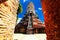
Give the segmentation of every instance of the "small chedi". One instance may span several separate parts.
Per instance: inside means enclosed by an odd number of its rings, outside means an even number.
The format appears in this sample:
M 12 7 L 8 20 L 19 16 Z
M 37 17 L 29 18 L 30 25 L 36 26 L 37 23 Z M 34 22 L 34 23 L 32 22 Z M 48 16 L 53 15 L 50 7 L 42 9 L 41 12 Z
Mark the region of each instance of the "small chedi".
M 34 4 L 31 2 L 30 2 L 27 7 L 27 11 L 25 15 L 23 17 L 21 21 L 16 25 L 15 29 L 15 33 L 18 33 L 29 34 L 41 33 L 45 33 L 45 26 L 39 19 L 35 11 Z
M 42 4 L 43 11 L 44 13 L 44 17 L 45 21 L 46 29 L 47 40 L 60 40 L 60 0 L 41 0 Z
M 0 40 L 13 40 L 14 29 L 16 24 L 16 21 L 17 17 L 16 19 L 17 15 L 17 11 L 19 3 L 19 0 L 0 0 Z

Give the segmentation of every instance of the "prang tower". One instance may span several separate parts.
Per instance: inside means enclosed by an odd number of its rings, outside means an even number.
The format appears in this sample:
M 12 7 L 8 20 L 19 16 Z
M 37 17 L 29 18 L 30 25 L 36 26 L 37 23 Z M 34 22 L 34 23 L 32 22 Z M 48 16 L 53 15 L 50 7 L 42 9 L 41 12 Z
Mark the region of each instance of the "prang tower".
M 15 29 L 15 33 L 20 33 L 29 34 L 40 33 L 44 33 L 45 32 L 44 28 L 45 30 L 44 26 L 45 28 L 44 24 L 41 24 L 43 23 L 39 20 L 38 16 L 35 11 L 34 4 L 31 2 L 30 2 L 27 7 L 27 9 L 26 13 L 23 17 L 21 21 L 17 24 Z

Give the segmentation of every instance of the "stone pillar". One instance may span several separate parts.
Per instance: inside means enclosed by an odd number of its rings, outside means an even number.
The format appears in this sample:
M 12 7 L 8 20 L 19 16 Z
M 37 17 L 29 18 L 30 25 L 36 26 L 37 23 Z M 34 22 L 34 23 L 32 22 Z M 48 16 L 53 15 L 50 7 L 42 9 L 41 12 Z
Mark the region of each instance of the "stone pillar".
M 47 40 L 60 40 L 60 0 L 41 0 L 42 4 L 43 12 L 44 12 L 44 16 L 46 28 L 45 27 L 46 30 Z
M 17 11 L 19 2 L 19 0 L 0 0 L 0 40 L 13 40 L 14 29 L 16 24 L 17 15 Z

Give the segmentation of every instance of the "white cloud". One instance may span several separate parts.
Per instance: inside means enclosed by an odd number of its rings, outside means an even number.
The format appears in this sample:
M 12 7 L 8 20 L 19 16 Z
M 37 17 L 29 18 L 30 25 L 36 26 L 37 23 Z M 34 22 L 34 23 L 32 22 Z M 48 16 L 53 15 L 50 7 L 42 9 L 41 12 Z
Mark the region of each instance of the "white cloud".
M 22 18 L 18 18 L 17 23 L 18 24 L 20 22 Z
M 23 2 L 26 2 L 28 0 L 23 0 Z
M 45 24 L 45 22 L 41 22 L 44 24 Z
M 40 10 L 42 10 L 42 8 L 37 8 Z

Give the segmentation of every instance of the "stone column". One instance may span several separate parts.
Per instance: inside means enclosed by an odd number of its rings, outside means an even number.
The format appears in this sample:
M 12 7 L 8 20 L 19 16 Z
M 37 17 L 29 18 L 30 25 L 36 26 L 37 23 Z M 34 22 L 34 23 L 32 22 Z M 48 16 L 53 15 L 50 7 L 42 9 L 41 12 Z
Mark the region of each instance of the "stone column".
M 19 0 L 0 0 L 0 40 L 13 40 L 14 29 L 16 24 L 17 15 L 17 11 L 19 3 Z
M 60 40 L 60 0 L 41 0 L 42 4 L 43 12 L 44 12 L 44 16 L 46 28 L 45 27 L 46 30 L 47 40 Z

